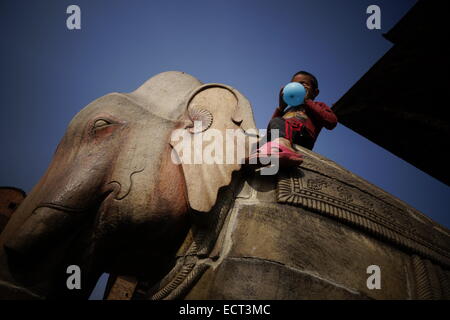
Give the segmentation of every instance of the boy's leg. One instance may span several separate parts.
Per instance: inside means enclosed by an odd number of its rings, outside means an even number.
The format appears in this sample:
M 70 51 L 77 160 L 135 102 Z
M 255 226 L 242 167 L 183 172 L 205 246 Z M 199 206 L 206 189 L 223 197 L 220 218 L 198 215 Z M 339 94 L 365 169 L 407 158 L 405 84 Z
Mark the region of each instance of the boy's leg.
M 272 139 L 271 134 L 271 130 L 278 130 L 278 136 L 284 138 L 285 132 L 285 119 L 278 117 L 270 120 L 270 121 L 267 128 L 267 141 L 271 141 Z
M 291 149 L 292 149 L 292 145 L 290 139 L 288 138 L 286 133 L 288 133 L 290 129 L 286 127 L 286 120 L 282 118 L 278 117 L 270 120 L 267 130 L 267 140 L 268 142 L 272 141 L 271 130 L 278 130 L 278 138 L 274 139 L 273 141 Z
M 260 158 L 258 159 L 267 158 L 273 156 L 278 157 L 281 165 L 287 166 L 298 165 L 302 163 L 303 161 L 302 155 L 296 152 L 293 148 L 290 140 L 286 139 L 286 137 L 292 136 L 291 132 L 291 128 L 287 126 L 286 120 L 282 118 L 273 118 L 269 123 L 268 127 L 267 136 L 267 142 L 252 154 L 247 160 Z M 276 138 L 271 136 L 271 130 L 278 130 L 279 136 L 280 137 Z M 254 164 L 259 165 L 258 161 Z
M 297 119 L 293 118 L 289 119 L 277 118 L 272 118 L 268 125 L 267 136 L 267 141 L 272 141 L 271 133 L 271 129 L 277 129 L 279 134 L 277 135 L 280 137 L 274 140 L 273 141 L 293 150 L 294 151 L 292 144 L 294 143 L 294 140 L 298 140 L 301 136 L 300 133 L 303 127 L 303 123 Z M 296 141 L 297 145 L 300 142 Z

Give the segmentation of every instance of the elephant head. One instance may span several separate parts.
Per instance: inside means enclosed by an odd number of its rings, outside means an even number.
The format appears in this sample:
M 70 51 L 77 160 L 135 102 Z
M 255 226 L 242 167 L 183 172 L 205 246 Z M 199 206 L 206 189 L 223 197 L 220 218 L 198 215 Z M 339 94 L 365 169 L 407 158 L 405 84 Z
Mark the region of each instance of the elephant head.
M 84 298 L 92 288 L 101 272 L 110 272 L 139 276 L 149 274 L 157 275 L 163 272 L 186 236 L 191 224 L 192 213 L 209 212 L 214 205 L 220 188 L 230 183 L 233 171 L 240 170 L 240 162 L 228 164 L 180 164 L 173 161 L 174 151 L 173 132 L 177 130 L 191 136 L 214 129 L 224 133 L 229 128 L 245 134 L 255 128 L 250 104 L 236 89 L 220 84 L 204 84 L 184 72 L 166 72 L 154 76 L 132 93 L 112 93 L 95 100 L 79 112 L 70 123 L 45 174 L 17 210 L 0 236 L 0 295 L 6 297 L 15 291 L 18 296 L 51 297 L 64 291 L 67 265 L 78 264 L 84 274 L 81 294 Z M 196 119 L 204 125 L 197 131 L 194 125 Z

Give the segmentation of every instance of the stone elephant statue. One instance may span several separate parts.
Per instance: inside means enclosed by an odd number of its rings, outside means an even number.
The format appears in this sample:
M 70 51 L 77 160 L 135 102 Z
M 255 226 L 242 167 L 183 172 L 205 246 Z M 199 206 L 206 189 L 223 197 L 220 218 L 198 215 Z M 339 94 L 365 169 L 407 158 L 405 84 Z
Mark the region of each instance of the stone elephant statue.
M 46 173 L 13 215 L 0 237 L 0 298 L 30 299 L 87 298 L 101 274 L 107 272 L 113 275 L 105 297 L 116 299 L 428 299 L 450 298 L 450 232 L 411 207 L 320 155 L 297 146 L 303 152 L 305 160 L 301 166 L 266 176 L 238 161 L 223 164 L 177 162 L 182 156 L 174 146 L 173 132 L 179 130 L 190 138 L 213 129 L 224 133 L 228 128 L 248 137 L 256 129 L 250 104 L 236 89 L 220 84 L 204 84 L 184 72 L 166 72 L 154 76 L 132 93 L 112 93 L 95 100 L 73 118 Z M 76 264 L 81 270 L 81 290 L 69 290 L 66 285 L 67 268 Z M 250 150 L 249 139 L 236 140 L 236 147 L 243 143 L 244 150 Z M 200 129 L 193 124 L 197 121 L 201 123 Z

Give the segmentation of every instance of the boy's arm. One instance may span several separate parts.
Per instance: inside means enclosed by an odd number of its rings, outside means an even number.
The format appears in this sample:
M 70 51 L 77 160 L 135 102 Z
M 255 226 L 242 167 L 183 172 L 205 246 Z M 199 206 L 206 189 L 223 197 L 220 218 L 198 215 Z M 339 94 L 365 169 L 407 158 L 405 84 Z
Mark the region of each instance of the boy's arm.
M 314 117 L 314 119 L 327 129 L 331 130 L 336 126 L 338 121 L 336 116 L 332 110 L 324 103 L 320 102 L 316 102 L 312 100 L 307 99 L 304 104 L 305 108 L 311 112 Z
M 282 92 L 284 87 L 283 86 L 280 90 L 279 95 L 279 106 L 276 108 L 274 113 L 273 114 L 271 119 L 278 117 L 282 117 L 284 114 L 284 110 L 287 106 L 286 102 L 283 99 L 283 97 Z
M 278 117 L 282 117 L 284 113 L 284 109 L 281 107 L 277 107 L 274 112 L 271 118 L 272 119 Z

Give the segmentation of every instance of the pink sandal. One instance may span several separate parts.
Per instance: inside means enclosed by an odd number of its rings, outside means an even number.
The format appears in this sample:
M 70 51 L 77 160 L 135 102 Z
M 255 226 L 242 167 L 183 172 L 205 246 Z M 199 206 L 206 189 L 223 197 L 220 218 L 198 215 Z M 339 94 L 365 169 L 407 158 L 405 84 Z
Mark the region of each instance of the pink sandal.
M 278 158 L 280 165 L 285 167 L 294 166 L 298 166 L 303 162 L 303 158 L 301 154 L 297 153 L 286 147 L 275 142 L 268 142 L 255 151 L 255 152 L 248 157 L 246 163 L 253 165 L 262 166 L 270 164 L 271 160 L 269 159 L 272 157 Z M 258 159 L 266 159 L 263 161 L 267 164 L 262 164 Z M 251 159 L 255 159 L 251 162 L 255 163 L 250 163 Z

